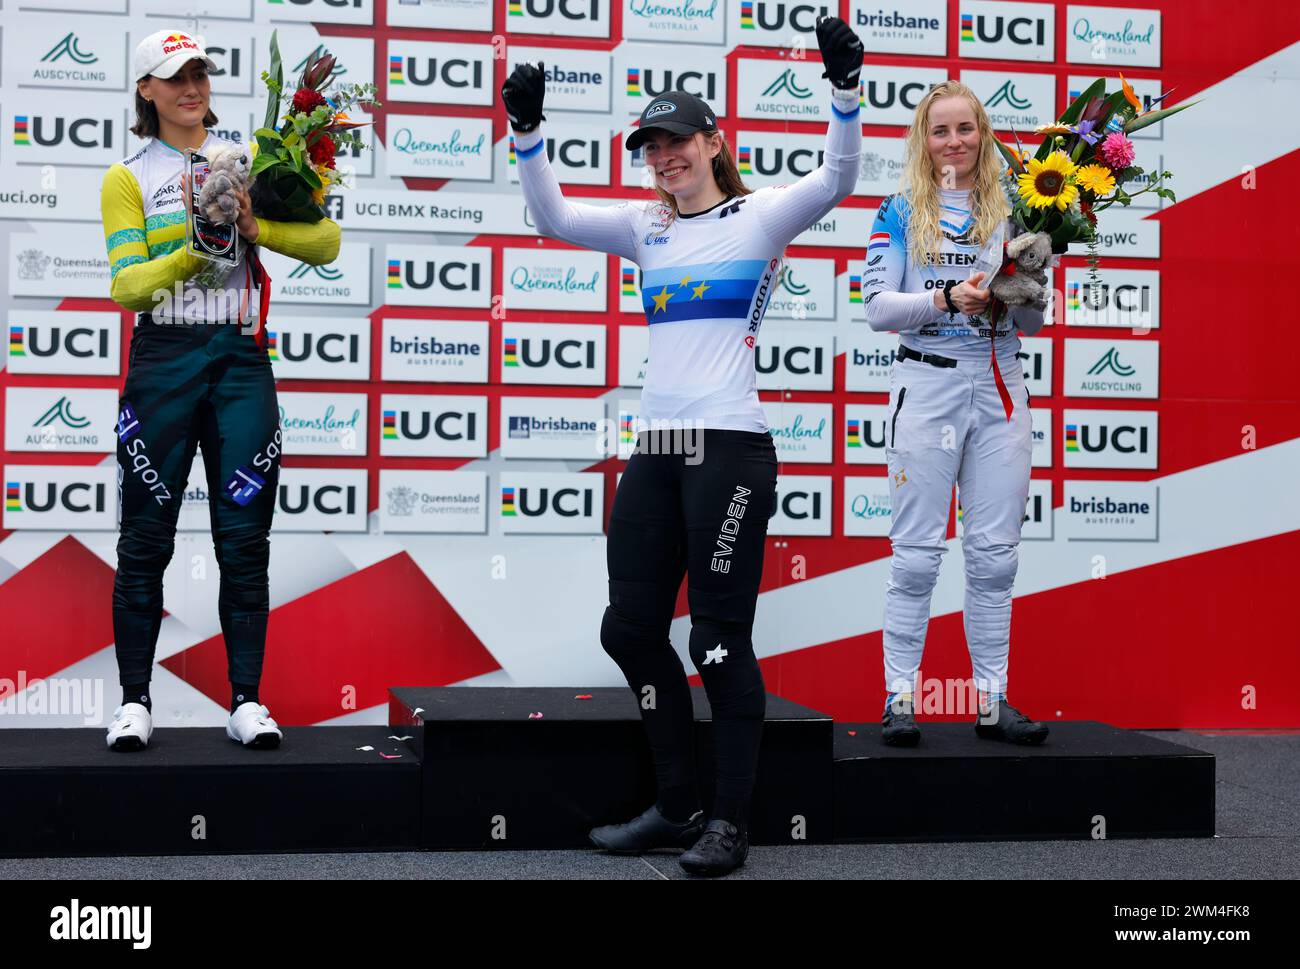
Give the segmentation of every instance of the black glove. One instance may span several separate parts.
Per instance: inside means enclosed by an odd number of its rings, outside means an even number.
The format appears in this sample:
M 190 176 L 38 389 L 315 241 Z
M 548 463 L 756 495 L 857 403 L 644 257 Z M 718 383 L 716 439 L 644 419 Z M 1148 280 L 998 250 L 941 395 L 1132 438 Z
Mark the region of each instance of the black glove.
M 501 93 L 509 120 L 516 133 L 523 134 L 536 128 L 545 117 L 542 113 L 545 89 L 544 62 L 539 62 L 537 66 L 526 62 L 517 66 L 503 85 Z
M 857 89 L 864 51 L 862 43 L 854 31 L 840 18 L 832 16 L 820 18 L 815 27 L 823 62 L 826 69 L 821 76 L 829 79 L 837 89 Z

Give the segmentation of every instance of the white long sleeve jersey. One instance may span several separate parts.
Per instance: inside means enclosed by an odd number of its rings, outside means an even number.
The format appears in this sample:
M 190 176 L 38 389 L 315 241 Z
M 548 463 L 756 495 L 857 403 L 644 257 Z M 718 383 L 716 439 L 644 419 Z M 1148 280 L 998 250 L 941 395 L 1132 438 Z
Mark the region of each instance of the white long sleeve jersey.
M 969 278 L 980 248 L 970 233 L 975 225 L 967 190 L 939 190 L 941 238 L 938 266 L 918 267 L 909 256 L 908 203 L 904 195 L 887 196 L 879 207 L 868 243 L 863 278 L 866 319 L 872 330 L 900 332 L 902 344 L 921 352 L 934 353 L 961 360 L 988 359 L 990 348 L 990 322 L 980 316 L 952 315 L 934 306 L 934 291 L 950 279 L 959 282 Z M 1044 313 L 1027 306 L 1015 306 L 998 323 L 995 351 L 1000 359 L 1014 356 L 1021 349 L 1016 330 L 1031 336 L 1043 326 Z
M 655 427 L 678 421 L 696 427 L 764 432 L 769 429 L 757 396 L 754 347 L 782 262 L 784 248 L 800 233 L 824 217 L 855 188 L 860 162 L 861 126 L 857 91 L 835 91 L 823 163 L 791 186 L 766 187 L 747 195 L 729 198 L 707 210 L 669 220 L 670 209 L 658 201 L 626 202 L 607 207 L 566 201 L 550 167 L 540 128 L 514 139 L 520 181 L 531 218 L 542 235 L 627 258 L 642 269 L 642 303 L 650 332 L 648 365 L 642 394 L 641 421 Z

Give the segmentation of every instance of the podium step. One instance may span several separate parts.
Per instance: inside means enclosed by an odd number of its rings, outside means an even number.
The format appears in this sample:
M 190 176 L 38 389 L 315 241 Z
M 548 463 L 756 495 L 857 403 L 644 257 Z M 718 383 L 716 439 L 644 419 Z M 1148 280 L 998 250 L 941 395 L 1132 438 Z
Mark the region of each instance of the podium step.
M 250 750 L 228 739 L 223 728 L 158 728 L 145 751 L 121 754 L 107 749 L 103 729 L 15 728 L 0 732 L 0 856 L 134 855 L 251 852 L 378 850 L 417 847 L 419 830 L 420 768 L 417 758 L 383 726 L 284 728 L 284 741 L 277 750 Z
M 880 724 L 837 723 L 834 742 L 835 842 L 1089 839 L 1104 828 L 1105 838 L 1211 837 L 1215 830 L 1215 757 L 1211 754 L 1101 723 L 1084 721 L 1050 723 L 1051 734 L 1040 747 L 1023 747 L 978 738 L 969 723 L 921 724 L 922 744 L 912 750 L 887 747 L 880 741 Z
M 390 691 L 390 732 L 413 735 L 412 746 L 424 769 L 422 845 L 429 848 L 523 849 L 591 847 L 586 834 L 595 826 L 628 820 L 643 811 L 656 798 L 653 768 L 635 697 L 629 689 L 621 688 L 395 688 Z M 828 716 L 769 695 L 750 828 L 754 844 L 826 843 L 832 837 L 832 722 Z M 692 688 L 696 722 L 696 771 L 706 811 L 712 800 L 711 713 L 703 687 Z

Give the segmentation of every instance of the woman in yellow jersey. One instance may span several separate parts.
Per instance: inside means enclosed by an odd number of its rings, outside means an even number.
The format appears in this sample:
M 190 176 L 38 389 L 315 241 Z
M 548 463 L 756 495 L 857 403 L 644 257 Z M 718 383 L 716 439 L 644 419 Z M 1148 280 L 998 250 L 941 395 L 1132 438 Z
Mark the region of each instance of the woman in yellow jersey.
M 328 218 L 315 224 L 281 223 L 254 217 L 246 192 L 235 227 L 244 242 L 238 263 L 216 273 L 206 260 L 185 250 L 185 150 L 192 147 L 209 154 L 224 142 L 207 130 L 218 121 L 210 108 L 209 69 L 215 68 L 199 37 L 164 29 L 142 40 L 134 54 L 136 134 L 149 142 L 109 170 L 103 182 L 101 202 L 113 301 L 140 314 L 132 338 L 117 427 L 120 524 L 113 606 L 116 652 L 124 695 L 107 735 L 114 750 L 143 750 L 152 734 L 150 679 L 162 613 L 162 574 L 171 557 L 181 499 L 197 447 L 203 449 L 213 541 L 220 572 L 219 615 L 228 655 L 232 697 L 227 735 L 251 747 L 277 747 L 283 735 L 258 696 L 269 606 L 268 536 L 274 508 L 282 446 L 274 380 L 265 345 L 261 296 L 268 282 L 256 254 L 261 246 L 317 266 L 333 261 L 339 249 L 340 227 Z

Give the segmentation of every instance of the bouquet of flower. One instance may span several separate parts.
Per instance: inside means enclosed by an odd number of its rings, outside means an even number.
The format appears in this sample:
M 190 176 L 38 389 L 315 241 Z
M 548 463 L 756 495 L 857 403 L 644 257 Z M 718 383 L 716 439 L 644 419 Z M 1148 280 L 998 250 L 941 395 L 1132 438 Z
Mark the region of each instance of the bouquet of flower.
M 277 221 L 316 223 L 325 215 L 322 205 L 331 187 L 344 185 L 335 160 L 338 151 L 349 146 L 363 147 L 356 129 L 370 123 L 349 120 L 347 110 L 359 104 L 374 105 L 375 85 L 341 84 L 327 96 L 321 90 L 328 87 L 335 62 L 334 55 L 313 52 L 306 61 L 302 75 L 294 91 L 284 92 L 282 64 L 276 33 L 272 33 L 270 70 L 261 74 L 270 94 L 263 128 L 254 133 L 259 149 L 251 168 L 252 185 L 250 195 L 255 214 Z M 281 103 L 288 107 L 281 118 Z
M 1117 203 L 1128 207 L 1134 198 L 1149 191 L 1169 201 L 1176 201 L 1173 191 L 1161 184 L 1173 175 L 1167 171 L 1148 173 L 1135 163 L 1136 150 L 1128 135 L 1186 109 L 1197 101 L 1170 108 L 1154 109 L 1170 92 L 1154 100 L 1153 109 L 1144 113 L 1133 88 L 1120 74 L 1121 89 L 1107 94 L 1104 79 L 1099 79 L 1073 101 L 1056 122 L 1035 129 L 1045 139 L 1031 159 L 1016 140 L 1018 150 L 997 142 L 1009 165 L 1003 181 L 1012 209 L 1012 220 L 1026 232 L 1044 232 L 1051 236 L 1053 253 L 1063 254 L 1071 242 L 1085 240 L 1089 247 L 1089 262 L 1095 282 L 1097 213 Z M 1124 183 L 1146 176 L 1147 186 L 1132 194 L 1125 190 Z

